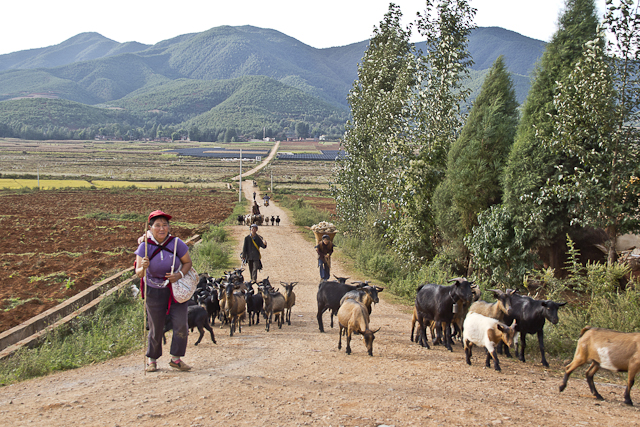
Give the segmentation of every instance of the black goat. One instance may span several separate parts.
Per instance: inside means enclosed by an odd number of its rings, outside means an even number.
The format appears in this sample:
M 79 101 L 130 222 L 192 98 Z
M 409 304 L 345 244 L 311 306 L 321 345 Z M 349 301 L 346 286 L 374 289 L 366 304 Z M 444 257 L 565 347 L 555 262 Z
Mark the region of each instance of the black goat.
M 324 281 L 319 284 L 317 295 L 317 301 L 318 307 L 317 316 L 318 324 L 320 332 L 324 332 L 322 316 L 325 311 L 330 310 L 331 315 L 330 316 L 331 326 L 333 329 L 333 318 L 337 313 L 340 307 L 340 302 L 342 298 L 347 292 L 362 288 L 365 284 L 351 285 L 334 281 Z
M 255 325 L 259 324 L 260 314 L 263 310 L 264 301 L 262 295 L 259 293 L 256 295 L 251 283 L 244 284 L 248 287 L 248 291 L 245 295 L 246 305 L 246 310 L 248 315 L 249 321 L 249 325 Z
M 516 322 L 516 331 L 520 333 L 520 340 L 521 348 L 516 347 L 516 355 L 520 361 L 525 362 L 526 334 L 537 334 L 541 356 L 541 362 L 543 366 L 548 367 L 549 365 L 545 356 L 543 329 L 546 320 L 548 320 L 553 324 L 558 324 L 558 309 L 567 303 L 559 303 L 548 300 L 536 300 L 530 297 L 517 294 L 516 291 L 508 289 L 506 293 L 498 289 L 492 291 L 497 299 L 501 301 L 504 306 L 508 308 L 509 314 L 504 316 L 504 324 L 510 324 L 515 318 Z M 508 348 L 505 348 L 505 353 L 507 357 L 511 357 Z
M 434 284 L 424 284 L 417 288 L 415 306 L 418 315 L 417 318 L 420 326 L 418 342 L 423 346 L 429 348 L 426 336 L 426 326 L 429 321 L 447 325 L 444 330 L 444 344 L 447 349 L 452 351 L 451 344 L 451 329 L 448 325 L 452 324 L 454 315 L 454 306 L 458 301 L 462 301 L 470 306 L 473 297 L 473 293 L 471 287 L 472 283 L 463 278 L 458 278 L 449 281 L 454 283 L 450 286 L 445 286 Z M 442 341 L 442 328 L 436 326 L 437 340 Z
M 215 338 L 214 333 L 209 323 L 207 311 L 202 307 L 198 305 L 192 305 L 188 307 L 188 327 L 192 333 L 194 328 L 197 328 L 200 334 L 198 339 L 194 345 L 197 346 L 202 340 L 204 333 L 204 328 L 210 332 L 213 344 L 217 344 Z M 173 329 L 172 321 L 170 316 L 166 316 L 164 328 L 164 333 L 165 333 Z M 164 343 L 166 343 L 166 338 L 163 336 Z
M 280 220 L 279 216 L 277 216 L 275 221 L 277 226 L 281 225 L 280 224 Z

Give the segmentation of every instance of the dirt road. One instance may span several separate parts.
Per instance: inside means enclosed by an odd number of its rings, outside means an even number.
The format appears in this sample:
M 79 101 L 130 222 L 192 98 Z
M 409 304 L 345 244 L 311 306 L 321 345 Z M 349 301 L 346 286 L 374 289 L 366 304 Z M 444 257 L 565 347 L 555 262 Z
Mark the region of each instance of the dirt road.
M 456 345 L 452 354 L 440 347 L 428 350 L 409 342 L 410 308 L 382 302 L 373 308 L 372 327 L 382 329 L 377 333 L 372 357 L 368 356 L 361 338 L 356 337 L 352 343 L 353 353 L 348 356 L 337 349 L 338 329 L 329 327 L 326 312 L 324 321 L 326 333 L 319 333 L 316 318 L 316 294 L 319 278 L 313 245 L 303 238 L 282 210 L 273 204 L 262 210 L 269 215 L 281 215 L 281 227 L 264 226 L 258 231 L 269 243 L 263 253 L 264 268 L 258 279 L 269 276 L 272 283 L 297 281 L 297 303 L 293 310 L 292 325 L 265 332 L 263 320 L 258 326 L 245 327 L 230 339 L 228 329 L 214 328 L 218 344 L 214 345 L 206 336 L 197 348 L 190 343 L 184 359 L 195 368 L 190 372 L 175 372 L 168 367 L 168 353 L 159 360 L 159 372 L 144 375 L 142 353 L 85 368 L 64 372 L 0 389 L 0 426 L 36 425 L 143 426 L 283 425 L 359 426 L 490 425 L 581 425 L 615 426 L 640 424 L 638 409 L 624 406 L 621 386 L 597 385 L 606 402 L 596 402 L 590 396 L 582 374 L 576 373 L 563 394 L 557 392 L 561 378 L 558 369 L 544 370 L 538 361 L 523 363 L 502 358 L 502 373 L 483 368 L 482 352 L 477 350 L 471 368 L 465 364 L 461 345 Z M 248 230 L 238 225 L 232 229 L 239 242 Z M 334 259 L 334 273 L 348 275 Z M 635 387 L 631 396 L 640 404 L 640 394 Z

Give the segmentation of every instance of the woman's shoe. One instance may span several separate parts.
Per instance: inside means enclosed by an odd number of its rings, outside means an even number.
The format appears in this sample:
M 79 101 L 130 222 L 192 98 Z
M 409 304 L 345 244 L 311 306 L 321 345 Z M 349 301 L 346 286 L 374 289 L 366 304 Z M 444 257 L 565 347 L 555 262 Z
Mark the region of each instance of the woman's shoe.
M 181 360 L 177 360 L 179 361 L 171 361 L 169 364 L 170 367 L 183 371 L 187 371 L 191 370 L 191 367 Z

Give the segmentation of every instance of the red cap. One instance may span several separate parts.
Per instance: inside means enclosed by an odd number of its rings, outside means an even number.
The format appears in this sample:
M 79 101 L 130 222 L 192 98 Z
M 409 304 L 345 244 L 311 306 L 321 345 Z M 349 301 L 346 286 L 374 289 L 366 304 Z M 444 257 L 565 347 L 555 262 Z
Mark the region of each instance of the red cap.
M 150 213 L 148 218 L 148 222 L 150 222 L 152 218 L 163 216 L 161 217 L 166 217 L 167 220 L 169 220 L 173 217 L 172 216 L 160 210 L 157 210 Z

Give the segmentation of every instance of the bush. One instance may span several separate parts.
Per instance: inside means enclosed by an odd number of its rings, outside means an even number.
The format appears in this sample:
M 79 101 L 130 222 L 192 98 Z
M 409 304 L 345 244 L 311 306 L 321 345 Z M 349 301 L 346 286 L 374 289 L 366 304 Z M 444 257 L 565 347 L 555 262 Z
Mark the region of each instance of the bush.
M 231 267 L 230 251 L 226 244 L 228 241 L 228 234 L 224 227 L 218 226 L 211 226 L 209 230 L 202 235 L 202 239 L 199 243 L 195 245 L 191 251 L 191 256 L 194 267 L 199 273 L 207 272 L 212 275 L 221 270 L 227 269 Z

